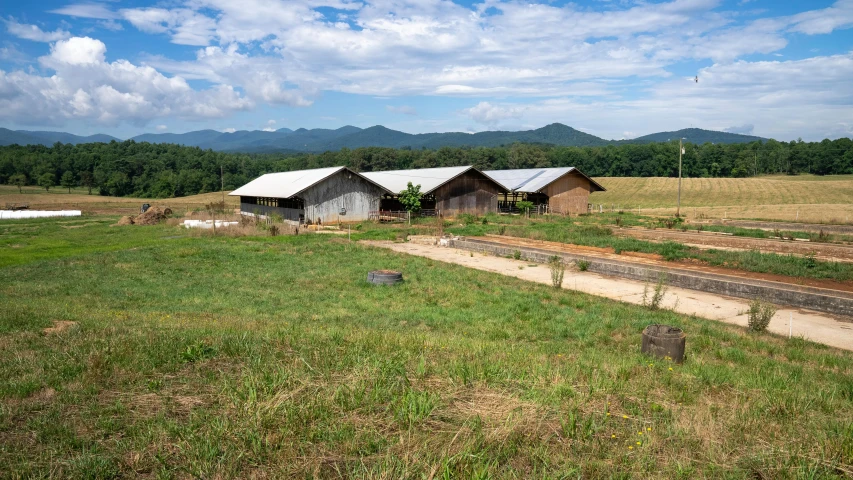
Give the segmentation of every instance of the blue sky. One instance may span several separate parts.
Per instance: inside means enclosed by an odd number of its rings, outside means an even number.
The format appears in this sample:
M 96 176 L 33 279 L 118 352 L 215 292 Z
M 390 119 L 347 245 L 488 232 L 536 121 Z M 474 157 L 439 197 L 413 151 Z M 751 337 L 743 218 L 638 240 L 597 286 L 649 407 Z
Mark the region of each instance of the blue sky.
M 0 11 L 0 126 L 16 129 L 61 130 L 79 134 L 108 133 L 124 139 L 144 132 L 182 132 L 209 128 L 221 131 L 382 125 L 411 133 L 536 128 L 557 121 L 605 138 L 630 138 L 658 131 L 695 127 L 746 133 L 786 140 L 853 137 L 853 0 L 822 1 L 712 0 L 637 1 L 625 0 L 563 2 L 399 0 L 183 0 L 69 3 L 65 1 L 7 2 Z

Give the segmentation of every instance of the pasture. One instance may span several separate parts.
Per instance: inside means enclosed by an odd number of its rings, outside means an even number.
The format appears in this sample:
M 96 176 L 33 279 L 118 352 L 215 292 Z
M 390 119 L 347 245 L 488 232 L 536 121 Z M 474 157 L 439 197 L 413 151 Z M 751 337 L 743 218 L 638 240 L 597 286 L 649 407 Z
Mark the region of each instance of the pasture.
M 639 307 L 349 242 L 339 236 L 305 235 L 282 237 L 192 237 L 174 225 L 109 227 L 118 217 L 92 217 L 3 222 L 1 236 L 16 239 L 0 247 L 0 431 L 0 465 L 6 477 L 104 478 L 127 475 L 166 478 L 354 477 L 373 478 L 802 478 L 826 478 L 853 472 L 853 354 L 800 340 L 755 334 L 707 320 Z M 688 332 L 688 360 L 681 366 L 640 354 L 640 331 L 650 323 L 678 324 Z M 370 286 L 364 280 L 368 269 L 400 269 L 407 281 L 395 287 Z M 393 239 L 398 233 L 390 227 L 353 235 Z

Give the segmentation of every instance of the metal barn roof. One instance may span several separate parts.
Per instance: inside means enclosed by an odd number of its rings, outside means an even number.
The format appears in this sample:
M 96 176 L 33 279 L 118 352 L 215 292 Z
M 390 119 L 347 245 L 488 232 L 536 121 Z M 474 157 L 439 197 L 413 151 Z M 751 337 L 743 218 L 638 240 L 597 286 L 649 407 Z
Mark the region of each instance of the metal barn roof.
M 274 173 L 266 174 L 233 191 L 228 195 L 235 196 L 267 197 L 276 198 L 290 198 L 317 184 L 342 170 L 346 170 L 354 175 L 364 176 L 345 168 L 344 166 Z M 366 179 L 383 189 L 377 182 Z
M 471 166 L 461 166 L 459 167 L 448 167 L 372 172 L 364 172 L 362 175 L 392 192 L 396 194 L 406 189 L 409 181 L 414 185 L 420 185 L 422 194 L 426 194 L 430 193 L 446 183 L 470 170 L 478 171 Z M 500 183 L 487 175 L 485 175 L 500 185 L 504 186 Z
M 606 191 L 602 186 L 575 168 L 573 167 L 562 167 L 558 168 L 543 168 L 483 171 L 485 174 L 504 185 L 509 189 L 516 192 L 529 193 L 535 193 L 540 191 L 556 180 L 573 171 L 578 173 L 588 179 L 594 187 L 593 191 Z

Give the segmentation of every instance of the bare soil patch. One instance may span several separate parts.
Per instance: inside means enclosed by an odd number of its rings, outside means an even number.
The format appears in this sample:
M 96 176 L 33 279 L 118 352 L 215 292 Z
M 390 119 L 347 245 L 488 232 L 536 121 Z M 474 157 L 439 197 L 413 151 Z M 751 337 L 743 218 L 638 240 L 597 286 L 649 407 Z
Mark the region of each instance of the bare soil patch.
M 57 334 L 69 330 L 69 329 L 78 325 L 78 323 L 74 321 L 58 320 L 53 320 L 53 327 L 48 327 L 43 329 L 43 334 Z

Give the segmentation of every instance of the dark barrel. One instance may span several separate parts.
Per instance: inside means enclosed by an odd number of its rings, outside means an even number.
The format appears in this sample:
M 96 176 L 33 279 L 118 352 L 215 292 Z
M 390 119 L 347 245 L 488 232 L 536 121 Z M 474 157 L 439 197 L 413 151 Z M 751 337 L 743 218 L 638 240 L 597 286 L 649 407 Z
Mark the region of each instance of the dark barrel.
M 402 272 L 387 270 L 376 270 L 368 273 L 367 277 L 367 281 L 371 283 L 377 284 L 392 285 L 403 281 Z
M 642 352 L 662 358 L 668 358 L 677 363 L 683 363 L 685 355 L 686 341 L 686 334 L 679 328 L 666 325 L 653 324 L 646 327 L 642 333 Z

